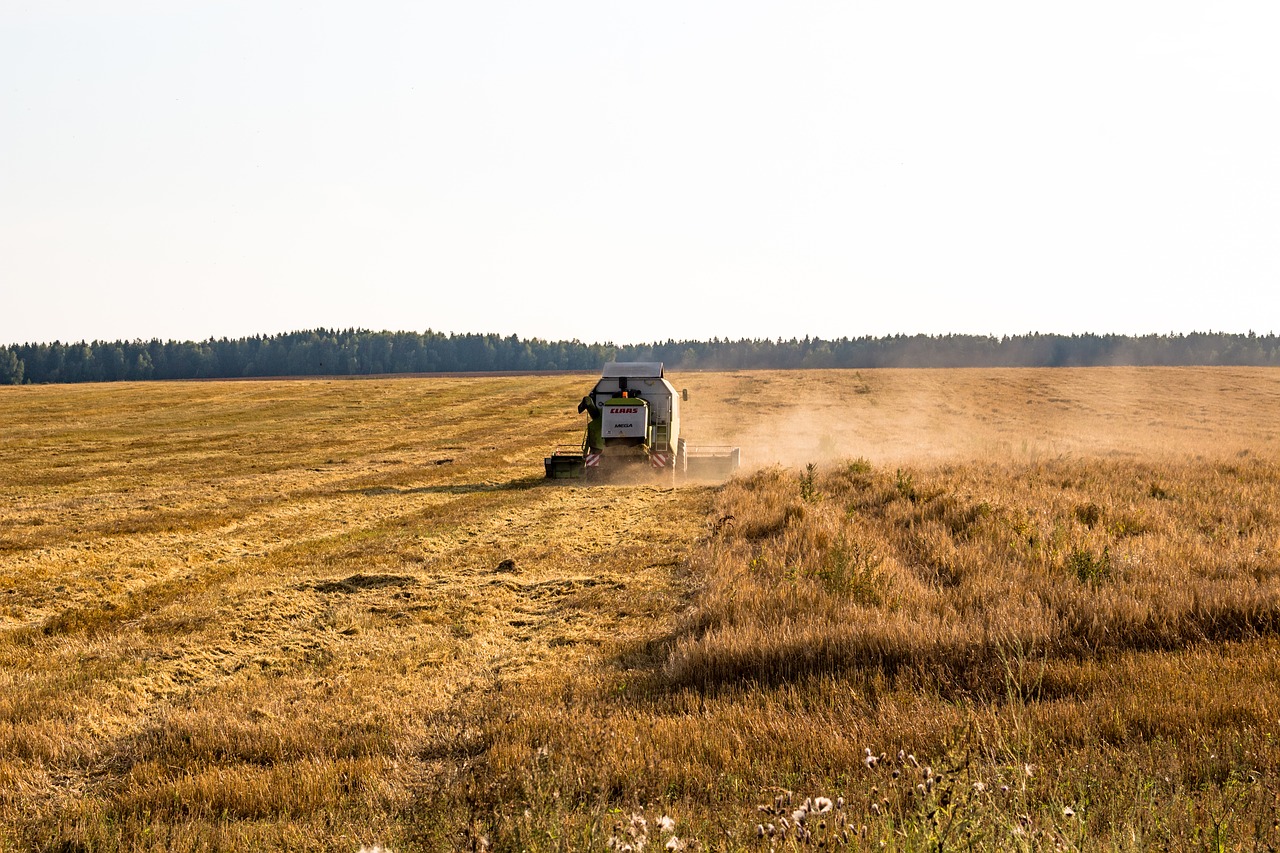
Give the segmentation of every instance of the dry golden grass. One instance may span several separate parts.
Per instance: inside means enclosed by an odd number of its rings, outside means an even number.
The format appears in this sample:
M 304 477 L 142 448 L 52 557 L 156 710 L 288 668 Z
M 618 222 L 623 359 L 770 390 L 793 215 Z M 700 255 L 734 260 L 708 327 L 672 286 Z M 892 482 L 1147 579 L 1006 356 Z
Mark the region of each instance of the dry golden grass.
M 740 443 L 752 470 L 724 488 L 544 484 L 542 453 L 578 436 L 573 406 L 591 376 L 111 385 L 0 389 L 0 770 L 0 848 L 44 850 L 394 849 L 598 850 L 646 839 L 650 848 L 791 849 L 809 841 L 889 848 L 1276 848 L 1280 725 L 1280 372 L 1242 368 L 688 374 L 687 430 L 695 443 Z M 845 800 L 824 813 L 812 805 L 797 830 L 791 813 L 818 796 Z
M 593 655 L 671 608 L 670 571 L 703 513 L 698 491 L 549 487 L 540 478 L 542 451 L 574 428 L 572 402 L 589 378 L 527 379 L 182 384 L 13 389 L 0 396 L 0 420 L 8 437 L 0 464 L 6 495 L 0 541 L 0 834 L 4 846 L 174 849 L 288 847 L 320 849 L 403 840 L 436 784 L 457 774 L 484 742 L 471 710 L 505 682 Z M 655 511 L 675 523 L 650 531 Z
M 975 463 L 917 473 L 909 469 L 876 472 L 863 462 L 811 478 L 774 468 L 732 485 L 718 502 L 722 515 L 740 518 L 701 553 L 700 574 L 709 579 L 698 613 L 667 667 L 674 681 L 705 686 L 747 677 L 765 682 L 828 669 L 928 667 L 929 680 L 962 692 L 997 693 L 1004 676 L 990 666 L 1002 648 L 1055 657 L 1094 655 L 1110 651 L 1174 649 L 1199 640 L 1237 640 L 1274 633 L 1280 625 L 1279 470 L 1273 461 L 1250 458 L 1241 461 L 1154 466 L 1115 462 Z

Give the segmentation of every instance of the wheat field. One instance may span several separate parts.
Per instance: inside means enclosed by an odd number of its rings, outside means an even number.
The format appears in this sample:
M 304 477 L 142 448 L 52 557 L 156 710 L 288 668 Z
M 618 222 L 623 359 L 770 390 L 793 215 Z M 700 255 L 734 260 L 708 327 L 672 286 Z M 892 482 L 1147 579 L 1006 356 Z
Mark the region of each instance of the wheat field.
M 920 370 L 694 373 L 670 378 L 690 392 L 684 427 L 693 443 L 741 445 L 745 469 L 724 486 L 660 482 L 589 486 L 542 481 L 541 456 L 580 438 L 576 402 L 595 379 L 587 375 L 123 384 L 0 388 L 0 850 L 761 850 L 843 845 L 855 849 L 1277 849 L 1280 837 L 1280 372 L 1261 368 Z

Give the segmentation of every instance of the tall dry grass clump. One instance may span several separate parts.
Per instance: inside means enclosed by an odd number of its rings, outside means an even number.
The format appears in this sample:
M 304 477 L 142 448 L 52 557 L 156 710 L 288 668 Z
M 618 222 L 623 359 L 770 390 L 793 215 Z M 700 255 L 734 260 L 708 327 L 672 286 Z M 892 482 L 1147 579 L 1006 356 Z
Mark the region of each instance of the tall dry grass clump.
M 1280 625 L 1279 469 L 1271 461 L 1246 457 L 1230 462 L 1191 462 L 1157 468 L 1132 462 L 1068 461 L 1019 465 L 990 463 L 920 469 L 873 470 L 863 459 L 805 474 L 773 467 L 728 485 L 717 499 L 716 515 L 726 521 L 694 559 L 704 585 L 696 613 L 687 619 L 665 670 L 674 683 L 707 688 L 744 679 L 773 684 L 810 674 L 873 668 L 893 677 L 909 676 L 923 686 L 988 696 L 1001 691 L 1008 655 L 1060 658 L 1128 651 L 1177 649 L 1201 640 L 1238 640 L 1273 634 Z

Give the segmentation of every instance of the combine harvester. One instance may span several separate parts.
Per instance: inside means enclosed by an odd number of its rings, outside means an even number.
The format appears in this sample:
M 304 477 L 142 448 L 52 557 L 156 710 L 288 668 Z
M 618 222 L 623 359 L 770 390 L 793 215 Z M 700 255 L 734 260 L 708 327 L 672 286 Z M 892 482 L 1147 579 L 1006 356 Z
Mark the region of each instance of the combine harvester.
M 688 399 L 687 390 L 678 392 L 664 376 L 663 363 L 616 362 L 606 364 L 592 392 L 581 400 L 577 411 L 590 417 L 581 447 L 558 449 L 543 461 L 547 479 L 587 478 L 600 480 L 615 479 L 727 479 L 740 465 L 739 447 L 688 447 L 680 429 L 680 402 Z

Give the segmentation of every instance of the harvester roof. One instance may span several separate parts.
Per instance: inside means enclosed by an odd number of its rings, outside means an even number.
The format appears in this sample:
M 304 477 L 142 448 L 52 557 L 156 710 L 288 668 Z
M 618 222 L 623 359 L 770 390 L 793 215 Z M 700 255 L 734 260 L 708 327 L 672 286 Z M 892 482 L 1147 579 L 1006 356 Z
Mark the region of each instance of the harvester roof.
M 660 362 L 611 362 L 605 364 L 603 369 L 602 378 L 662 378 L 664 374 L 664 365 Z

